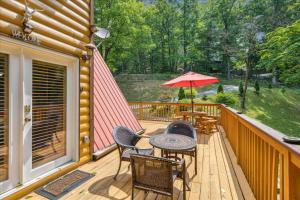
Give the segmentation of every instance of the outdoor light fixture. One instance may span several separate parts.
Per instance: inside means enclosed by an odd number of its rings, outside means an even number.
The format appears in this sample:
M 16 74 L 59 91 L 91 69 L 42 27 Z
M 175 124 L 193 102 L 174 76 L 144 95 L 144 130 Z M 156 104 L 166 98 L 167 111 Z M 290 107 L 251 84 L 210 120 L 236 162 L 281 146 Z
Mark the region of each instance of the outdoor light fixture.
M 96 48 L 94 44 L 92 43 L 90 43 L 84 46 L 87 48 L 87 55 L 91 58 L 93 55 L 94 49 Z
M 87 53 L 85 53 L 87 52 L 83 53 L 81 57 L 83 61 L 85 61 L 89 60 L 89 57 Z
M 104 40 L 110 37 L 110 31 L 108 30 L 111 26 L 111 21 L 110 21 L 107 29 L 103 28 L 100 28 L 95 25 L 91 25 L 90 28 L 90 30 L 93 34 L 94 35 L 99 38 L 102 40 L 97 44 L 96 48 L 97 47 L 100 46 Z
M 94 34 L 98 37 L 102 39 L 106 39 L 110 37 L 110 33 L 107 29 L 103 28 L 96 28 L 98 29 Z

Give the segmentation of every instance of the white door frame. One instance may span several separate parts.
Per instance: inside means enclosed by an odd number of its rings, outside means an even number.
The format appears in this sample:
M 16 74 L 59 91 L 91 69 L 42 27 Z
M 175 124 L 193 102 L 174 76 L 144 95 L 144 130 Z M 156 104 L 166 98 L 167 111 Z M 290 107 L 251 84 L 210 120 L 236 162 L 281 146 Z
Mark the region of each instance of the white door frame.
M 15 167 L 10 169 L 10 179 L 7 181 L 13 183 L 14 188 L 18 182 L 23 184 L 30 181 L 31 182 L 40 176 L 54 172 L 56 168 L 65 164 L 65 163 L 79 160 L 79 59 L 75 57 L 63 54 L 50 50 L 5 37 L 0 36 L 0 52 L 9 54 L 11 59 L 9 68 L 10 74 L 10 101 L 10 137 L 13 138 L 10 151 L 11 161 L 19 162 L 10 165 Z M 67 136 L 66 140 L 67 144 L 66 155 L 62 157 L 38 167 L 32 170 L 32 151 L 31 147 L 32 141 L 31 132 L 32 122 L 24 123 L 24 113 L 23 111 L 24 105 L 30 105 L 32 109 L 32 100 L 31 96 L 32 88 L 32 59 L 67 66 L 67 104 L 66 119 L 67 123 L 66 130 Z M 4 182 L 0 184 L 0 190 L 1 188 L 1 184 L 4 185 Z
M 0 41 L 0 52 L 2 53 L 9 54 L 9 64 L 8 68 L 9 74 L 8 78 L 9 90 L 8 89 L 9 95 L 9 118 L 8 122 L 9 132 L 9 150 L 8 148 L 9 153 L 8 170 L 9 168 L 8 176 L 8 180 L 0 182 L 0 194 L 1 194 L 17 186 L 19 182 L 19 178 L 20 174 L 19 169 L 20 162 L 19 157 L 19 145 L 20 139 L 19 137 L 21 129 L 20 124 L 16 123 L 21 119 L 19 111 L 20 111 L 20 102 L 19 100 L 20 86 L 19 82 L 20 78 L 20 49 L 10 46 L 8 46 Z

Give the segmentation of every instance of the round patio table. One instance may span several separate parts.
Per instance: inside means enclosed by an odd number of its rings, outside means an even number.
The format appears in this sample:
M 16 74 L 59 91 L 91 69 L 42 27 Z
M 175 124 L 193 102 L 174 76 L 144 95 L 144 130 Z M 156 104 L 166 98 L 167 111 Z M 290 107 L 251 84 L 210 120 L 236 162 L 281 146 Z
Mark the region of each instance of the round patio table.
M 179 153 L 185 151 L 192 149 L 195 147 L 196 147 L 196 142 L 194 139 L 187 136 L 176 134 L 168 133 L 170 134 L 161 134 L 153 136 L 150 138 L 149 142 L 152 146 L 163 150 L 167 150 L 177 152 Z
M 175 154 L 175 160 L 180 159 L 177 157 L 177 153 L 183 152 L 192 149 L 197 146 L 196 145 L 196 141 L 194 139 L 187 136 L 176 134 L 169 133 L 167 134 L 161 134 L 150 137 L 149 143 L 154 147 L 158 148 L 162 150 L 161 154 L 162 154 L 163 157 L 163 152 L 164 150 L 172 152 L 172 150 Z M 188 188 L 188 190 L 190 190 L 188 174 L 185 170 L 186 176 L 186 185 Z M 173 156 L 167 156 L 167 158 L 171 158 Z

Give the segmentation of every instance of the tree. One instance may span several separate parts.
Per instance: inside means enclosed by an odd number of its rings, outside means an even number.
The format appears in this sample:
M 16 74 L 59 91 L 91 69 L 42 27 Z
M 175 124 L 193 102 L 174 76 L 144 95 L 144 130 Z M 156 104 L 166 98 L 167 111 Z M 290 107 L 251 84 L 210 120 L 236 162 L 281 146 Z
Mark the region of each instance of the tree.
M 183 88 L 181 86 L 178 93 L 178 99 L 179 101 L 185 98 L 185 92 Z
M 279 79 L 285 83 L 291 85 L 300 84 L 300 65 L 299 61 L 300 53 L 300 19 L 289 26 L 277 28 L 274 32 L 267 33 L 267 39 L 265 43 L 261 45 L 260 56 L 260 60 L 259 65 L 269 70 L 271 70 L 275 67 L 280 70 L 279 72 Z
M 240 81 L 239 88 L 239 96 L 242 97 L 243 97 L 244 89 L 243 83 L 244 82 Z
M 217 93 L 224 93 L 224 89 L 222 84 L 219 84 L 217 91 Z
M 217 14 L 221 28 L 219 31 L 220 35 L 220 46 L 222 50 L 222 53 L 221 51 L 224 66 L 226 67 L 227 79 L 231 79 L 231 69 L 232 71 L 231 62 L 231 57 L 233 53 L 235 50 L 235 46 L 236 26 L 235 22 L 237 18 L 238 7 L 236 6 L 237 0 L 218 0 L 214 7 L 215 11 Z
M 260 2 L 256 0 L 257 1 L 251 1 L 244 5 L 243 9 L 241 13 L 240 32 L 239 38 L 240 42 L 240 49 L 241 57 L 243 60 L 244 64 L 242 64 L 245 68 L 245 75 L 244 84 L 243 95 L 241 99 L 241 108 L 243 112 L 246 108 L 246 98 L 249 80 L 251 77 L 251 72 L 256 66 L 258 61 L 258 57 L 257 53 L 258 51 L 257 46 L 258 42 L 260 42 L 257 38 L 257 33 L 262 31 L 262 22 L 264 22 L 262 12 Z
M 99 50 L 110 68 L 114 71 L 136 71 L 143 74 L 148 65 L 147 61 L 149 60 L 149 52 L 152 46 L 153 46 L 151 38 L 151 29 L 145 22 L 147 11 L 143 3 L 132 0 L 95 0 L 95 22 L 98 27 L 108 27 L 110 23 L 111 37 L 107 39 L 99 46 Z M 100 42 L 96 40 L 97 43 Z
M 260 88 L 259 83 L 256 79 L 254 86 L 255 90 L 255 94 L 258 95 L 259 95 L 260 91 Z

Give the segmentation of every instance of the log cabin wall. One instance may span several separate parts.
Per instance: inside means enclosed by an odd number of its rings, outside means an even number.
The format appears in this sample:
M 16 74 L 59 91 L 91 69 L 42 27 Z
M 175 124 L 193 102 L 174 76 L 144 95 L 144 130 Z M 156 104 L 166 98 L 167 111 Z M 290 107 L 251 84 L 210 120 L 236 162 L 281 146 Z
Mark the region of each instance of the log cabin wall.
M 91 37 L 90 26 L 93 20 L 93 14 L 92 10 L 93 4 L 92 0 L 35 0 L 27 0 L 28 8 L 37 10 L 32 16 L 30 23 L 33 27 L 33 31 L 30 35 L 35 36 L 39 41 L 38 47 L 39 46 L 47 48 L 66 54 L 78 57 L 80 61 L 80 110 L 79 135 L 80 151 L 79 153 L 80 161 L 74 165 L 60 171 L 53 176 L 43 179 L 36 186 L 32 186 L 28 189 L 11 196 L 12 199 L 22 196 L 40 185 L 52 180 L 58 176 L 59 176 L 90 160 L 91 158 L 90 144 L 83 144 L 83 138 L 90 135 L 90 62 L 82 59 L 82 55 L 87 54 L 87 50 L 86 45 L 91 42 Z M 26 0 L 0 0 L 0 34 L 9 37 L 12 35 L 12 30 L 18 30 L 22 31 Z

